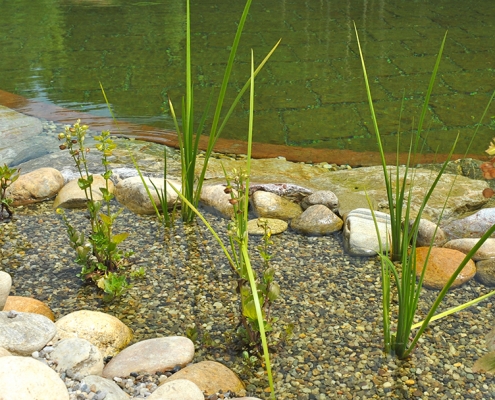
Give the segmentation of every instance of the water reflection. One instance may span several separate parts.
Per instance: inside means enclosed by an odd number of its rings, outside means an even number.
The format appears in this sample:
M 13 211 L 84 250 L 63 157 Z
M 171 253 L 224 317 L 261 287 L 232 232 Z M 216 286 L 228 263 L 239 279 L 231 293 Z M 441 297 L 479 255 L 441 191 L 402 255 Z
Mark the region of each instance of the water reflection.
M 491 63 L 495 55 L 493 39 L 495 8 L 489 0 L 418 1 L 356 0 L 343 2 L 334 0 L 304 1 L 285 0 L 280 2 L 254 1 L 245 29 L 227 98 L 231 100 L 248 76 L 250 48 L 254 49 L 256 60 L 260 60 L 280 37 L 282 44 L 257 80 L 255 140 L 269 143 L 358 150 L 369 150 L 374 144 L 354 31 L 354 21 L 360 33 L 378 114 L 382 117 L 382 133 L 390 135 L 391 152 L 398 132 L 398 106 L 405 91 L 407 112 L 415 116 L 427 87 L 430 73 L 444 33 L 448 28 L 449 36 L 428 119 L 430 129 L 428 149 L 444 153 L 459 130 L 462 137 L 470 135 L 493 89 Z M 0 89 L 70 108 L 109 116 L 99 88 L 99 80 L 103 84 L 117 116 L 126 120 L 173 129 L 173 124 L 166 103 L 170 95 L 178 108 L 184 91 L 184 2 L 175 0 L 160 2 L 130 1 L 69 1 L 43 0 L 36 3 L 21 0 L 1 3 L 2 27 L 0 31 Z M 210 1 L 192 1 L 193 57 L 197 111 L 201 112 L 211 93 L 216 93 L 244 2 Z M 225 131 L 226 138 L 245 139 L 248 105 L 243 101 Z M 494 129 L 488 119 L 480 131 L 475 150 L 481 154 Z

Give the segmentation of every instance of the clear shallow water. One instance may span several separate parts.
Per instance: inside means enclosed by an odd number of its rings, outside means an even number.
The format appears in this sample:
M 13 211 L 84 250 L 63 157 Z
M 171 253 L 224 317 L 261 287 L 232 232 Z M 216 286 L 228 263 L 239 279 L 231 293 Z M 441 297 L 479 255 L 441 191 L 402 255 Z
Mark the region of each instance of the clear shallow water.
M 253 48 L 258 62 L 278 39 L 283 42 L 257 80 L 255 140 L 263 142 L 336 149 L 375 150 L 376 146 L 371 126 L 353 25 L 353 20 L 359 28 L 381 130 L 388 150 L 394 152 L 401 97 L 406 96 L 401 130 L 410 129 L 418 120 L 419 110 L 443 35 L 449 30 L 445 51 L 427 120 L 430 132 L 425 138 L 425 151 L 447 152 L 456 134 L 460 132 L 462 154 L 494 88 L 495 36 L 495 5 L 491 0 L 389 1 L 292 0 L 275 2 L 254 0 L 242 40 L 228 97 L 232 98 L 247 77 L 249 52 Z M 1 25 L 0 30 L 0 89 L 72 109 L 86 111 L 99 115 L 109 115 L 97 82 L 102 81 L 117 118 L 167 128 L 174 128 L 165 101 L 170 95 L 178 109 L 183 91 L 185 27 L 184 20 L 185 2 L 177 0 L 143 2 L 127 0 L 87 1 L 52 0 L 35 1 L 0 2 Z M 223 69 L 244 1 L 192 1 L 193 53 L 195 84 L 198 112 L 221 80 Z M 244 139 L 247 125 L 247 105 L 243 102 L 225 132 L 224 137 Z M 481 155 L 495 132 L 491 108 L 472 150 Z

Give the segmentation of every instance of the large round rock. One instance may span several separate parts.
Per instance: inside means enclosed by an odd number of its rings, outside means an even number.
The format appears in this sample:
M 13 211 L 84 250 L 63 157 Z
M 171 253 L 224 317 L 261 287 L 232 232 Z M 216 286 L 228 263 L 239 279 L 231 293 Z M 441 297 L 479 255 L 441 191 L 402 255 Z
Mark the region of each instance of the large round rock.
M 5 400 L 69 400 L 69 394 L 64 383 L 55 371 L 41 362 L 29 357 L 8 356 L 4 357 L 0 357 L 0 399 Z
M 81 310 L 69 314 L 56 321 L 57 333 L 55 340 L 61 340 L 67 338 L 79 337 L 87 340 L 98 348 L 104 357 L 109 356 L 113 356 L 116 354 L 130 342 L 133 336 L 131 329 L 115 317 L 101 312 L 86 310 Z
M 109 378 L 129 376 L 131 372 L 153 374 L 157 372 L 163 372 L 171 370 L 177 366 L 183 367 L 187 364 L 191 362 L 194 356 L 194 345 L 192 341 L 186 337 L 175 336 L 171 337 L 158 338 L 141 341 L 125 349 L 116 356 L 108 363 L 103 372 L 103 376 Z
M 423 285 L 428 288 L 441 290 L 461 263 L 465 257 L 465 254 L 456 250 L 445 248 L 437 248 L 435 247 L 431 249 L 426 268 Z M 459 286 L 473 278 L 476 273 L 476 267 L 473 261 L 469 260 L 455 280 L 451 287 L 451 289 Z M 416 250 L 416 274 L 419 278 L 424 267 L 426 258 L 428 253 L 429 247 L 418 247 Z

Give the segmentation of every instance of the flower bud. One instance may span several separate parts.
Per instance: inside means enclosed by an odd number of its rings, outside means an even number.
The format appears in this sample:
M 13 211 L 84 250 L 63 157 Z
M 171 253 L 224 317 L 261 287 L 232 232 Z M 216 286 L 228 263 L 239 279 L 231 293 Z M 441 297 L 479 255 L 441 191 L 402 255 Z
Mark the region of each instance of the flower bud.
M 60 150 L 64 150 L 68 147 L 66 145 L 62 144 L 60 145 L 59 146 Z

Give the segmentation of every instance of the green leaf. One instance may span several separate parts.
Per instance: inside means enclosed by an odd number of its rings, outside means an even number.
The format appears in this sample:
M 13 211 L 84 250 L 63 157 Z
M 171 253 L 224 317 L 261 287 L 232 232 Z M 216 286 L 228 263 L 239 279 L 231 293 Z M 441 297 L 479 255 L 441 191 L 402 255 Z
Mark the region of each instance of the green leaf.
M 113 222 L 111 217 L 105 214 L 101 213 L 99 214 L 100 218 L 105 225 L 107 226 L 111 226 Z
M 255 321 L 257 320 L 257 316 L 256 309 L 254 301 L 250 300 L 252 301 L 250 301 L 243 305 L 243 315 L 251 320 Z
M 112 238 L 112 242 L 116 244 L 118 244 L 125 240 L 129 235 L 129 233 L 128 232 L 124 232 L 113 236 Z

